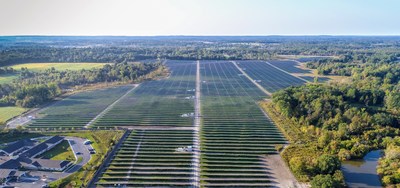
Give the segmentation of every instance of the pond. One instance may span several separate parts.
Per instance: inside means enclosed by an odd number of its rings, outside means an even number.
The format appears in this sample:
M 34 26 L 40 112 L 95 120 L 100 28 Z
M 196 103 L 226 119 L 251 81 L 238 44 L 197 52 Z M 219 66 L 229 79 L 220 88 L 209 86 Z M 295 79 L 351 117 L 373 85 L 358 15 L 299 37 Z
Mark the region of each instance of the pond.
M 351 188 L 377 188 L 382 187 L 379 177 L 376 171 L 376 166 L 377 168 L 378 161 L 381 156 L 381 150 L 375 150 L 368 153 L 363 159 L 359 160 L 352 160 L 346 161 L 342 163 L 342 169 L 345 179 L 347 185 Z

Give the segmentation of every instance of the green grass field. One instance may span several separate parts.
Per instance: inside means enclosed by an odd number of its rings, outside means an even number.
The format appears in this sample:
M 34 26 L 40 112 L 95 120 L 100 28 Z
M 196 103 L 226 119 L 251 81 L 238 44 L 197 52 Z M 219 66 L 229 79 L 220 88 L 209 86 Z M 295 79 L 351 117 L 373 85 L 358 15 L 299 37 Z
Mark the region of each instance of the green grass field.
M 21 64 L 10 66 L 13 68 L 17 70 L 19 70 L 23 67 L 28 68 L 28 70 L 35 71 L 40 71 L 48 69 L 53 67 L 57 70 L 78 70 L 85 69 L 100 68 L 107 63 L 27 63 L 25 64 Z
M 67 140 L 65 140 L 60 143 L 60 144 L 48 151 L 37 157 L 39 158 L 56 160 L 65 160 L 74 161 L 75 159 L 73 152 Z
M 19 115 L 27 110 L 27 109 L 19 107 L 13 106 L 9 106 L 5 107 L 0 107 L 0 124 L 6 122 L 7 120 Z

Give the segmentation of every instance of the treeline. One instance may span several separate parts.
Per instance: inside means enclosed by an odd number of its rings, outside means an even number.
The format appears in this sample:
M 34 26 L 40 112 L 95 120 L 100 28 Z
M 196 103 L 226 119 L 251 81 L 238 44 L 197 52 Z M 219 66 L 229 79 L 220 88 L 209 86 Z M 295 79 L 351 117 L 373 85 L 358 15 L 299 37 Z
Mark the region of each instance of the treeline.
M 86 70 L 84 69 L 77 71 L 72 71 L 68 70 L 62 71 L 55 70 L 54 68 L 39 72 L 32 72 L 25 68 L 21 69 L 20 77 L 9 84 L 0 84 L 0 106 L 4 106 L 15 105 L 23 107 L 34 107 L 43 103 L 51 100 L 56 96 L 60 95 L 63 89 L 79 85 L 99 83 L 100 82 L 117 82 L 115 81 L 129 82 L 138 81 L 138 79 L 144 79 L 144 76 L 151 76 L 152 72 L 163 68 L 162 63 L 126 63 L 110 65 L 106 64 L 103 68 Z
M 9 65 L 18 63 L 39 62 L 109 62 L 120 63 L 160 58 L 172 59 L 203 60 L 235 60 L 254 59 L 265 60 L 276 57 L 279 55 L 302 55 L 325 56 L 334 56 L 339 58 L 316 60 L 314 67 L 318 67 L 323 64 L 360 62 L 365 63 L 393 62 L 399 59 L 400 41 L 398 37 L 293 37 L 281 37 L 277 36 L 275 37 L 162 37 L 157 38 L 123 37 L 89 37 L 85 38 L 79 37 L 27 37 L 23 37 L 16 39 L 10 38 L 4 41 L 0 46 L 0 65 Z M 329 70 L 324 70 L 325 73 L 329 73 Z
M 399 54 L 391 53 L 378 53 L 374 54 L 358 54 L 342 55 L 337 58 L 331 58 L 319 59 L 315 61 L 311 61 L 306 64 L 307 67 L 313 69 L 317 69 L 319 75 L 332 75 L 347 76 L 351 76 L 354 70 L 361 70 L 367 67 L 371 67 L 383 65 L 396 64 L 398 60 Z
M 11 74 L 16 72 L 16 70 L 11 67 L 0 67 L 0 76 L 4 74 Z
M 385 98 L 385 93 L 381 90 L 373 90 L 361 89 L 347 85 L 340 86 L 340 85 L 329 86 L 323 85 L 305 85 L 307 86 L 293 87 L 279 91 L 274 94 L 273 101 L 276 108 L 281 114 L 288 118 L 295 118 L 301 125 L 312 126 L 327 130 L 335 130 L 344 129 L 346 134 L 358 135 L 376 125 L 399 127 L 399 122 L 396 121 L 396 116 L 386 112 L 386 109 L 400 108 L 400 106 L 385 106 L 385 104 L 393 104 L 393 98 Z
M 399 173 L 400 165 L 400 137 L 397 137 L 393 138 L 385 138 L 383 142 L 384 145 L 386 146 L 384 152 L 384 157 L 382 157 L 379 161 L 377 169 L 377 173 L 382 177 L 382 183 L 385 185 L 395 187 L 396 184 L 398 188 L 400 184 L 400 171 Z
M 137 61 L 149 59 L 157 59 L 161 58 L 181 60 L 230 60 L 253 59 L 267 59 L 271 57 L 271 54 L 267 51 L 261 49 L 241 47 L 239 48 L 235 47 L 227 49 L 194 47 L 190 46 L 186 47 L 154 47 L 150 48 L 116 47 L 88 47 L 82 48 L 78 47 L 64 48 L 34 47 L 15 48 L 4 51 L 0 51 L 0 65 L 4 66 L 21 63 L 38 62 L 104 62 L 121 63 Z

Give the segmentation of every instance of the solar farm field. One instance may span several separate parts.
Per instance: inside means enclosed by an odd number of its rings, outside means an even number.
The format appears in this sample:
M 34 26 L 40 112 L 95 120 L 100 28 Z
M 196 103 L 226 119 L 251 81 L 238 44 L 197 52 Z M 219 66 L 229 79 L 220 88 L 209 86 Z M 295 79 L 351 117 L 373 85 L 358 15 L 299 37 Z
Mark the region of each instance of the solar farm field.
M 257 101 L 270 97 L 260 89 L 231 62 L 225 61 L 202 61 L 198 64 L 192 61 L 168 61 L 167 65 L 172 73 L 168 78 L 162 80 L 145 82 L 122 99 L 110 110 L 95 123 L 95 127 L 110 127 L 115 126 L 126 127 L 131 131 L 129 137 L 122 142 L 122 146 L 116 149 L 116 154 L 111 155 L 111 161 L 105 164 L 95 179 L 96 187 L 267 187 L 273 185 L 273 178 L 269 175 L 271 172 L 266 163 L 266 154 L 276 154 L 275 145 L 287 142 L 280 132 L 259 107 Z M 278 70 L 275 74 L 288 75 Z
M 270 92 L 274 92 L 279 90 L 290 86 L 301 85 L 306 82 L 289 74 L 285 73 L 278 69 L 264 62 L 260 61 L 238 61 L 237 63 L 240 68 L 245 72 L 253 79 L 257 81 L 263 87 Z
M 131 132 L 128 138 L 124 141 L 122 146 L 119 148 L 117 153 L 113 156 L 113 160 L 109 163 L 106 170 L 104 171 L 96 184 L 97 187 L 189 187 L 193 184 L 192 152 L 183 150 L 183 148 L 193 145 L 193 134 L 192 130 L 174 130 L 135 130 Z
M 114 107 L 103 116 L 95 122 L 94 127 L 135 126 L 193 126 L 195 85 L 196 67 L 196 63 L 192 61 L 168 61 L 167 64 L 171 72 L 171 74 L 168 79 L 147 82 L 143 83 L 137 88 L 123 99 L 117 103 Z
M 271 64 L 277 67 L 290 73 L 300 74 L 298 76 L 310 82 L 314 82 L 315 76 L 313 76 L 313 74 L 311 70 L 307 70 L 299 68 L 299 63 L 295 61 L 267 61 Z M 325 77 L 318 77 L 318 82 L 325 82 L 330 80 L 329 78 Z
M 123 95 L 131 89 L 132 89 L 132 86 L 120 86 L 109 88 L 83 92 L 72 95 L 62 100 L 57 102 L 41 111 L 38 115 L 38 118 L 34 119 L 28 126 L 28 128 L 33 129 L 41 129 L 46 128 L 59 129 L 82 128 L 95 117 L 112 103 Z
M 202 83 L 201 87 L 202 99 L 201 107 L 202 111 L 201 146 L 201 173 L 200 181 L 201 187 L 264 187 L 269 186 L 271 180 L 268 175 L 268 169 L 263 158 L 267 154 L 276 153 L 273 145 L 286 143 L 284 138 L 274 125 L 262 112 L 257 105 L 258 100 L 268 97 L 247 78 L 230 62 L 201 62 L 201 77 Z
M 299 68 L 299 63 L 295 61 L 267 61 L 273 65 L 290 73 L 311 73 L 311 70 L 307 70 Z

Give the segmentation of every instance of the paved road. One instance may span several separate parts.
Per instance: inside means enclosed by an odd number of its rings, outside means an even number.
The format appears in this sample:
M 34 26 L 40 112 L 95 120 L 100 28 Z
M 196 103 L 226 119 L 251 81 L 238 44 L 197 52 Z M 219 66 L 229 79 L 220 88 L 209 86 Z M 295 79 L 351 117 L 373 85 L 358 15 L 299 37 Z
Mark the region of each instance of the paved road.
M 73 173 L 77 171 L 91 160 L 91 155 L 88 149 L 89 149 L 90 145 L 85 145 L 84 143 L 86 139 L 74 137 L 66 137 L 67 141 L 68 140 L 72 150 L 74 153 L 76 160 L 78 160 L 81 156 L 82 158 L 82 159 L 79 163 L 75 165 L 71 168 L 66 171 L 68 173 Z M 76 154 L 79 153 L 81 154 Z
M 15 129 L 17 126 L 21 126 L 25 125 L 31 121 L 33 119 L 29 116 L 35 117 L 41 112 L 48 107 L 44 107 L 46 108 L 36 108 L 31 110 L 27 112 L 23 115 L 18 116 L 11 120 L 6 123 L 6 126 L 11 129 Z

